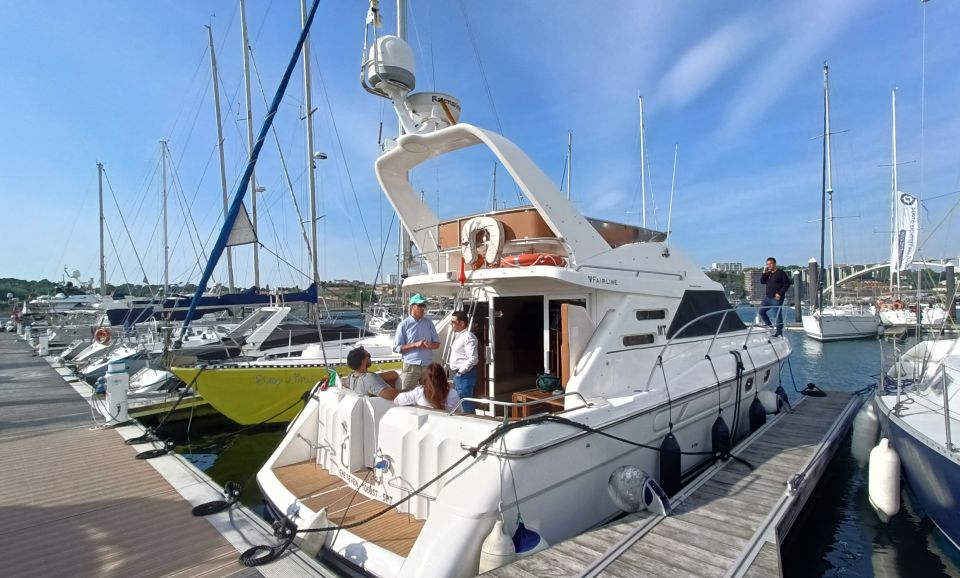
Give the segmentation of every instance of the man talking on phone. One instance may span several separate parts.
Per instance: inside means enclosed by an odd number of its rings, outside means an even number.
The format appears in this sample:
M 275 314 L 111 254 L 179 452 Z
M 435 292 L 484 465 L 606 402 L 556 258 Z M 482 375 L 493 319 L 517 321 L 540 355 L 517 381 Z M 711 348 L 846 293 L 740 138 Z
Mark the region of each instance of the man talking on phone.
M 790 277 L 782 270 L 777 267 L 777 263 L 775 257 L 768 257 L 759 283 L 765 285 L 766 291 L 759 310 L 759 316 L 764 325 L 770 327 L 772 324 L 767 313 L 770 308 L 776 307 L 776 331 L 774 336 L 782 336 L 783 330 L 783 321 L 782 306 L 787 292 L 791 285 Z

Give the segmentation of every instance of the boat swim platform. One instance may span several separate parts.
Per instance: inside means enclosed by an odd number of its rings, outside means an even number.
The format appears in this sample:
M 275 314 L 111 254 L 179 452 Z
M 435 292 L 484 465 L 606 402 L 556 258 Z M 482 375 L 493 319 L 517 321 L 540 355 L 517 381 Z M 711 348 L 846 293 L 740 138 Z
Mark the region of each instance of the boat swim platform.
M 192 505 L 223 498 L 221 488 L 181 456 L 171 454 L 150 460 L 135 460 L 136 453 L 155 447 L 148 444 L 131 446 L 123 442 L 144 432 L 135 422 L 115 428 L 92 427 L 89 385 L 65 383 L 54 369 L 13 334 L 0 334 L 0 451 L 4 457 L 0 475 L 0 558 L 3 562 L 3 576 L 190 577 L 194 576 L 242 578 L 333 574 L 297 551 L 290 551 L 270 565 L 249 569 L 239 563 L 239 553 L 255 545 L 276 543 L 270 527 L 247 508 L 237 508 L 202 519 L 191 514 Z
M 521 578 L 570 576 L 631 578 L 637 576 L 666 577 L 688 576 L 705 577 L 742 576 L 752 578 L 781 576 L 780 547 L 850 427 L 866 396 L 844 392 L 828 392 L 827 397 L 803 397 L 792 409 L 769 417 L 766 424 L 736 446 L 731 453 L 753 465 L 753 470 L 735 459 L 715 464 L 671 498 L 672 510 L 666 517 L 644 512 L 630 515 L 604 527 L 583 534 L 484 574 L 496 578 Z

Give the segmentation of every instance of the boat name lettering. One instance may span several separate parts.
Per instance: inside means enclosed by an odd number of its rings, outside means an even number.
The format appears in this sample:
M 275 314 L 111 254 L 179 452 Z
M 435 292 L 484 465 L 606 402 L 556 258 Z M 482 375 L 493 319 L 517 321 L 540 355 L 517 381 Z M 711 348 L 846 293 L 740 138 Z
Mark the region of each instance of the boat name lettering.
M 341 467 L 337 466 L 337 475 L 353 488 L 359 488 L 362 493 L 387 504 L 391 504 L 393 500 L 386 492 L 364 481 L 362 481 L 346 470 Z
M 591 283 L 602 285 L 610 285 L 615 286 L 619 285 L 619 279 L 614 279 L 606 278 L 593 275 L 587 275 L 588 281 Z
M 312 385 L 317 381 L 312 376 L 298 372 L 294 372 L 282 376 L 262 375 L 254 375 L 254 385 Z

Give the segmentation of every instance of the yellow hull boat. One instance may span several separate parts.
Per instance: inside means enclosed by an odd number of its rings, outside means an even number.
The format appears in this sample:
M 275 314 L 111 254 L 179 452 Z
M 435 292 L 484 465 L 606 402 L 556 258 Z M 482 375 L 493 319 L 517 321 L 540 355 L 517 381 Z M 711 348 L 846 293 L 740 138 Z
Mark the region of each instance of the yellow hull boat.
M 192 384 L 199 394 L 224 416 L 241 425 L 255 425 L 269 423 L 286 423 L 291 421 L 304 406 L 305 394 L 312 390 L 316 383 L 327 376 L 327 367 L 322 365 L 265 365 L 246 364 L 238 365 L 209 366 L 205 368 L 171 368 L 172 372 L 185 383 Z M 398 360 L 372 364 L 371 371 L 399 369 L 401 364 Z M 341 376 L 348 375 L 352 370 L 344 364 L 335 367 L 337 374 Z

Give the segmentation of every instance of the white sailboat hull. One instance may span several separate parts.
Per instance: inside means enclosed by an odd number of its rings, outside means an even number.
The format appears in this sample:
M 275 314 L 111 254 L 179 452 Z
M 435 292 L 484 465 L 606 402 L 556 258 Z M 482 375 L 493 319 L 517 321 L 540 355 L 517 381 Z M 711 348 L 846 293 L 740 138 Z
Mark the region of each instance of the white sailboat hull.
M 803 326 L 807 336 L 822 342 L 846 340 L 877 337 L 883 326 L 878 317 L 874 315 L 837 310 L 826 309 L 822 312 L 818 311 L 811 315 L 803 316 Z

